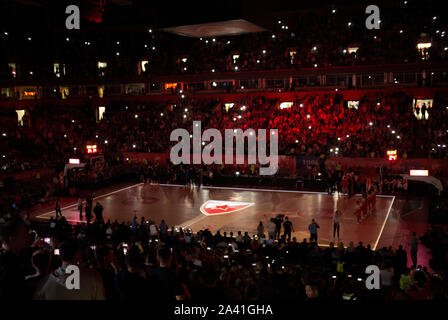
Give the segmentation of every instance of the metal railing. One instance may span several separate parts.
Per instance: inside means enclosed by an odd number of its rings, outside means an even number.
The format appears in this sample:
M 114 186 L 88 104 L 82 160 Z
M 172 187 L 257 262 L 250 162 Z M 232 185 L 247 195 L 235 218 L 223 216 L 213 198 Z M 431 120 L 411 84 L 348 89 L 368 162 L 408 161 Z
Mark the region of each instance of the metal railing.
M 443 87 L 448 85 L 448 63 L 419 63 L 415 64 L 341 67 L 319 68 L 307 68 L 296 70 L 281 70 L 201 74 L 189 75 L 156 76 L 148 75 L 137 77 L 132 77 L 108 79 L 101 78 L 85 80 L 77 79 L 29 80 L 8 80 L 0 81 L 2 99 L 16 100 L 88 98 L 96 98 L 126 96 L 166 95 L 191 93 L 200 94 L 227 93 L 262 92 L 291 92 L 307 90 L 348 89 L 419 87 Z M 35 92 L 31 94 L 24 94 L 28 91 Z

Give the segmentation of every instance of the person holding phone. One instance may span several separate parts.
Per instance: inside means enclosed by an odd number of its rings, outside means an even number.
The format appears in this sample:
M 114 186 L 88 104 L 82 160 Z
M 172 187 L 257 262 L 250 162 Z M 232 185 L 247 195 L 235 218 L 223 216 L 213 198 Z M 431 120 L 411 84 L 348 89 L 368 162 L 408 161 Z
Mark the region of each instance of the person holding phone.
M 40 284 L 35 293 L 33 299 L 36 300 L 105 300 L 105 291 L 102 279 L 99 273 L 94 269 L 85 268 L 78 263 L 81 252 L 81 244 L 75 239 L 69 238 L 62 243 L 59 250 L 60 252 L 61 266 L 55 270 Z M 78 275 L 80 284 L 79 289 L 69 289 L 66 285 L 69 275 L 65 270 L 70 266 L 76 266 L 79 273 Z

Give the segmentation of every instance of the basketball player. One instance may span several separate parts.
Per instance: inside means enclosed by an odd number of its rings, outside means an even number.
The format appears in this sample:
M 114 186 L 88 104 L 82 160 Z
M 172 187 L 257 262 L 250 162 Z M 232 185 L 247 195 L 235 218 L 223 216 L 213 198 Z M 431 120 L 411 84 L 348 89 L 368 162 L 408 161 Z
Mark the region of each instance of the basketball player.
M 367 218 L 368 214 L 368 209 L 367 198 L 367 194 L 365 194 L 365 195 L 361 201 L 361 205 L 362 215 L 361 221 Z
M 373 185 L 371 191 L 370 200 L 371 208 L 371 212 L 373 215 L 376 211 L 376 203 L 377 189 L 375 185 Z

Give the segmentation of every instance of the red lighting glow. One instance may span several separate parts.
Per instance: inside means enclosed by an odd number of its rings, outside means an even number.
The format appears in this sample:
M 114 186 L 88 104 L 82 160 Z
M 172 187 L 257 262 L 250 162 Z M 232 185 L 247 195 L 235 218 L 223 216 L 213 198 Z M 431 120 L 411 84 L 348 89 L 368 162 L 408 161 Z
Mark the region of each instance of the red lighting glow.
M 36 94 L 36 92 L 34 91 L 25 91 L 24 94 L 24 96 L 35 96 Z
M 427 176 L 429 175 L 429 171 L 427 170 L 412 170 L 411 168 L 410 172 L 410 176 Z

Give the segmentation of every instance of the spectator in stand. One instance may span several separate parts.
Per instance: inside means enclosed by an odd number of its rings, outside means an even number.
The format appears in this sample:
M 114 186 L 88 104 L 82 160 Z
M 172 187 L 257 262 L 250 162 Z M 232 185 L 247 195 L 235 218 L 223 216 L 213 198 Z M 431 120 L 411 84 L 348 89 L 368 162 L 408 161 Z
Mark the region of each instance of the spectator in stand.
M 32 254 L 31 262 L 35 272 L 34 274 L 26 276 L 25 281 L 28 288 L 28 292 L 30 293 L 30 298 L 33 296 L 36 290 L 42 283 L 47 277 L 51 270 L 51 252 L 47 249 L 39 249 Z
M 127 252 L 125 264 L 121 270 L 115 275 L 115 284 L 120 300 L 127 301 L 150 301 L 155 298 L 156 292 L 151 288 L 151 284 L 141 268 L 144 261 L 138 246 L 132 246 Z
M 411 257 L 413 265 L 411 265 L 415 268 L 417 265 L 418 247 L 418 240 L 416 236 L 416 232 L 413 232 L 410 244 L 411 249 L 410 252 Z
M 104 223 L 103 216 L 103 205 L 102 207 L 101 203 L 97 202 L 95 208 L 93 210 L 95 214 L 95 219 L 96 221 Z
M 23 264 L 20 258 L 22 251 L 30 245 L 31 240 L 25 227 L 20 223 L 18 219 L 13 219 L 0 226 L 0 239 L 2 247 L 0 253 L 0 301 L 9 300 L 21 301 L 27 298 L 27 294 L 24 271 L 22 266 Z
M 159 232 L 159 231 L 156 225 L 153 221 L 150 221 L 149 228 L 150 236 L 152 240 L 153 240 L 157 239 Z
M 400 276 L 399 283 L 399 287 L 401 291 L 405 292 L 409 289 L 411 288 L 412 284 L 411 270 L 408 268 L 406 268 L 402 274 Z
M 307 283 L 305 287 L 306 296 L 308 301 L 316 301 L 320 300 L 319 289 L 318 283 L 316 281 L 312 281 L 308 283 Z
M 105 293 L 103 284 L 100 275 L 93 269 L 89 270 L 77 264 L 79 257 L 79 245 L 75 239 L 68 239 L 61 245 L 60 254 L 62 262 L 62 266 L 49 275 L 40 287 L 35 291 L 34 299 L 39 300 L 105 300 Z M 67 278 L 71 275 L 65 271 L 71 265 L 77 266 L 80 272 L 79 277 L 80 284 L 78 289 L 74 290 L 67 288 Z
M 106 296 L 106 300 L 117 300 L 119 298 L 115 289 L 115 276 L 118 272 L 118 269 L 116 265 L 117 261 L 114 262 L 114 257 L 113 252 L 108 246 L 101 245 L 95 246 L 94 261 L 95 262 L 94 269 L 100 274 L 104 287 Z
M 170 248 L 162 247 L 158 250 L 157 254 L 159 262 L 159 267 L 150 271 L 148 275 L 149 279 L 154 283 L 154 287 L 159 288 L 157 295 L 157 299 L 164 302 L 169 301 L 181 300 L 185 300 L 188 293 L 186 293 L 185 287 L 178 278 L 171 270 L 173 259 Z

